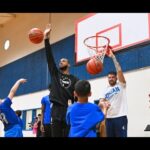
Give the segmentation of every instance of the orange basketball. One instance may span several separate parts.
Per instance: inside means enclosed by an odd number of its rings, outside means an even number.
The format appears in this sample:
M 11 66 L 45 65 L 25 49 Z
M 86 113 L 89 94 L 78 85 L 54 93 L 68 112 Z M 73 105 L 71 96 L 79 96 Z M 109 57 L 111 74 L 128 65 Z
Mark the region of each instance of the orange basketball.
M 30 30 L 29 33 L 29 38 L 32 43 L 37 44 L 41 43 L 43 41 L 44 35 L 42 31 L 38 28 L 34 28 Z
M 97 74 L 101 72 L 103 68 L 103 66 L 102 62 L 98 60 L 97 60 L 95 57 L 91 59 L 87 62 L 86 67 L 88 73 L 93 75 Z

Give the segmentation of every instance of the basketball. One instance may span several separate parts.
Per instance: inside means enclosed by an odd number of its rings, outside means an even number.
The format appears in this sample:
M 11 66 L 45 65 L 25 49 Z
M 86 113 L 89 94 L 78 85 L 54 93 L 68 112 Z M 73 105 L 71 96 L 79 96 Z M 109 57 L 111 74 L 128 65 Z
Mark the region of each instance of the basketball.
M 101 72 L 103 68 L 103 65 L 101 61 L 98 61 L 95 57 L 91 59 L 87 62 L 86 67 L 88 73 L 94 75 L 95 75 Z
M 29 38 L 32 43 L 37 44 L 41 43 L 43 40 L 44 36 L 43 31 L 42 31 L 38 28 L 34 28 L 30 30 L 29 33 Z

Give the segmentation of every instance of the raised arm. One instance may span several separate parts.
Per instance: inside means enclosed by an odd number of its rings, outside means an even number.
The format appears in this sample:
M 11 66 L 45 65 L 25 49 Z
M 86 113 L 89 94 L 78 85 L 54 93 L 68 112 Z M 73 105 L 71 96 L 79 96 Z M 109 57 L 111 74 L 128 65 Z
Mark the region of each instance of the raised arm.
M 119 82 L 124 83 L 126 83 L 125 77 L 124 76 L 120 65 L 116 58 L 111 49 L 109 51 L 109 57 L 111 57 L 115 66 L 118 78 Z
M 17 81 L 16 82 L 11 89 L 8 95 L 8 99 L 9 98 L 12 100 L 15 95 L 18 88 L 19 88 L 20 84 L 22 84 L 28 81 L 25 79 L 20 79 Z
M 107 111 L 108 109 L 111 105 L 109 101 L 103 98 L 103 99 L 100 100 L 98 105 L 101 109 L 105 116 L 106 119 Z M 100 124 L 99 130 L 100 134 L 100 137 L 106 137 L 106 120 L 104 119 Z
M 52 53 L 51 46 L 49 42 L 50 34 L 51 30 L 51 26 L 49 23 L 46 27 L 46 28 L 44 32 L 44 36 L 45 44 L 46 54 L 47 62 L 50 74 L 55 72 L 56 70 L 57 72 L 57 69 L 54 58 Z
M 100 99 L 99 102 L 98 106 L 100 107 L 105 116 L 106 116 L 107 112 L 108 109 L 111 105 L 109 101 L 103 98 L 104 99 Z

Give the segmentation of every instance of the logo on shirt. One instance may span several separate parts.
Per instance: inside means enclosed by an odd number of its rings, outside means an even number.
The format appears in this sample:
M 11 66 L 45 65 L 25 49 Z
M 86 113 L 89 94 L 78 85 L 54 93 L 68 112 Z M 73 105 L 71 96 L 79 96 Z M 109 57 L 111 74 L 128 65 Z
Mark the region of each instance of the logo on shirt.
M 116 87 L 112 88 L 107 94 L 106 92 L 105 98 L 108 100 L 116 94 L 118 94 L 120 92 L 120 88 L 119 87 Z
M 122 130 L 126 130 L 125 126 L 122 126 Z
M 3 123 L 8 124 L 8 122 L 6 118 L 4 113 L 0 113 L 0 119 Z
M 71 84 L 71 80 L 67 77 L 62 76 L 61 80 L 60 78 L 60 83 L 62 87 L 67 88 L 69 88 Z

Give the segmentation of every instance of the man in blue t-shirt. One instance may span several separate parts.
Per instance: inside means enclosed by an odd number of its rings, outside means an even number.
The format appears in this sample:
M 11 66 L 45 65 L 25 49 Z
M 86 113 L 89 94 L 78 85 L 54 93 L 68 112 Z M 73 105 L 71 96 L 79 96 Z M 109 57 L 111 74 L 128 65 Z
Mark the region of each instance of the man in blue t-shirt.
M 50 99 L 48 94 L 47 96 L 43 97 L 41 101 L 42 106 L 41 107 L 42 111 L 41 120 L 41 131 L 44 132 L 44 137 L 51 137 L 51 107 L 50 109 L 51 104 Z M 50 91 L 50 87 L 49 85 L 49 89 Z
M 13 86 L 10 91 L 7 97 L 4 101 L 0 101 L 0 119 L 3 123 L 4 125 L 4 129 L 5 133 L 4 136 L 7 137 L 23 137 L 22 130 L 18 120 L 18 118 L 15 112 L 11 107 L 13 97 L 15 96 L 16 92 L 20 85 L 21 84 L 25 83 L 28 80 L 24 79 L 19 79 Z
M 88 101 L 88 97 L 91 96 L 91 87 L 89 82 L 84 80 L 80 80 L 82 81 L 78 81 L 75 85 L 75 90 L 74 95 L 78 98 L 78 102 L 68 107 L 66 118 L 68 126 L 69 124 L 70 126 L 70 130 L 69 137 L 96 137 L 96 125 L 104 120 L 104 115 L 105 115 L 107 110 L 109 107 L 109 102 L 104 105 L 101 105 L 102 109 L 102 110 L 95 104 L 89 103 Z

